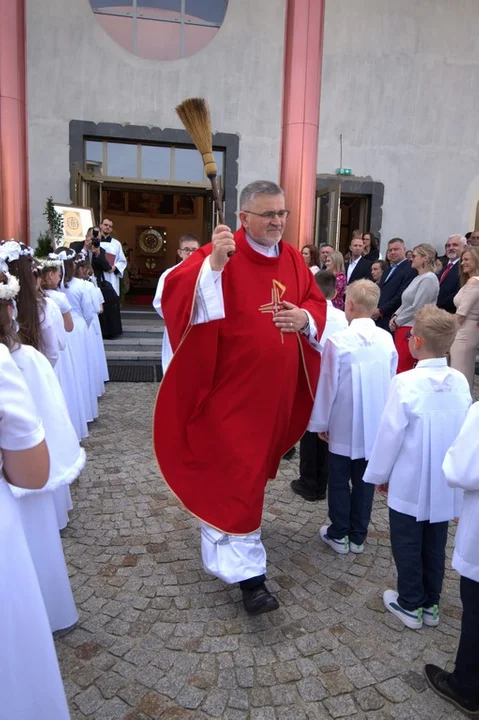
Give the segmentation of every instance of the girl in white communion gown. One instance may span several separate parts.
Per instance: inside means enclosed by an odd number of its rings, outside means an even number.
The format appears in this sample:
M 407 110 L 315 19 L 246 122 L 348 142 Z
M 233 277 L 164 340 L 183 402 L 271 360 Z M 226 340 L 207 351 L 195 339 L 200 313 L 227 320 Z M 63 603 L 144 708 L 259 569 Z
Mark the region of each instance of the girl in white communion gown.
M 54 369 L 63 391 L 72 423 L 75 428 L 79 440 L 88 437 L 88 431 L 84 395 L 84 390 L 81 386 L 79 378 L 75 370 L 75 359 L 72 354 L 71 344 L 68 340 L 67 334 L 65 351 L 61 353 Z M 42 288 L 46 295 L 56 303 L 62 314 L 65 331 L 69 334 L 74 330 L 74 324 L 71 314 L 71 307 L 65 294 L 58 289 L 61 279 L 62 262 L 54 255 L 45 259 L 41 264 Z
M 36 414 L 33 402 L 25 383 L 6 346 L 0 343 L 0 609 L 0 634 L 2 645 L 0 656 L 0 720 L 29 720 L 33 719 L 66 720 L 70 718 L 46 610 L 22 525 L 18 503 L 10 490 L 13 485 L 36 493 L 48 479 L 48 455 L 41 422 Z M 9 291 L 5 285 L 0 285 L 0 304 L 8 295 Z
M 43 596 L 52 631 L 66 630 L 77 622 L 78 617 L 71 589 L 60 537 L 55 502 L 55 494 L 60 487 L 68 484 L 78 477 L 85 464 L 85 454 L 79 443 L 70 420 L 63 395 L 54 372 L 47 359 L 31 346 L 21 345 L 12 328 L 13 307 L 12 300 L 0 300 L 0 342 L 9 349 L 13 360 L 22 373 L 34 401 L 36 413 L 43 423 L 46 441 L 50 456 L 50 469 L 48 482 L 42 491 L 34 492 L 19 488 L 11 488 L 17 500 L 24 530 Z M 3 274 L 0 278 L 0 292 L 6 285 L 11 288 L 12 278 Z

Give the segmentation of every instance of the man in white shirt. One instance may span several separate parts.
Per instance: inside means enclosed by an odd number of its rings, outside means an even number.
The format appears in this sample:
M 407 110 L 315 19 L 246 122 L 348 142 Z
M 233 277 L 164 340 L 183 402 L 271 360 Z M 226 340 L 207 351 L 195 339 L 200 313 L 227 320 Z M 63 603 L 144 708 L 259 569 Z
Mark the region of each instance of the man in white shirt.
M 371 261 L 370 261 L 363 257 L 364 247 L 364 242 L 359 231 L 355 231 L 349 247 L 350 255 L 350 259 L 348 263 L 346 263 L 345 270 L 348 284 L 349 284 L 359 279 L 371 279 Z
M 121 243 L 116 239 L 111 236 L 113 229 L 113 222 L 108 218 L 104 218 L 100 226 L 101 233 L 100 246 L 105 251 L 105 255 L 110 265 L 110 270 L 103 273 L 104 280 L 110 283 L 118 297 L 120 294 L 120 278 L 122 277 L 127 264 Z
M 329 470 L 328 501 L 330 525 L 321 527 L 320 538 L 339 554 L 362 553 L 370 519 L 374 492 L 363 480 L 364 474 L 385 404 L 390 381 L 396 371 L 398 358 L 392 337 L 388 332 L 377 327 L 371 317 L 379 298 L 379 287 L 369 280 L 360 280 L 347 287 L 345 312 L 349 327 L 329 337 L 322 352 L 321 374 L 308 430 L 319 433 L 321 438 L 329 443 Z
M 178 247 L 177 254 L 181 262 L 185 260 L 200 247 L 200 242 L 197 236 L 193 234 L 188 233 L 180 236 L 178 243 Z M 152 304 L 159 316 L 163 318 L 161 302 L 165 281 L 168 276 L 179 265 L 175 265 L 163 272 L 158 281 L 156 292 Z M 171 360 L 173 354 L 166 325 L 164 331 L 162 345 L 162 353 L 161 358 L 163 375 L 164 375 Z
M 328 443 L 320 439 L 317 433 L 307 430 L 300 441 L 300 478 L 291 481 L 290 486 L 294 493 L 299 495 L 308 501 L 313 502 L 325 499 L 328 479 Z M 315 281 L 326 299 L 327 303 L 327 311 L 326 324 L 321 338 L 315 345 L 320 353 L 323 351 L 324 345 L 329 336 L 348 327 L 348 323 L 344 312 L 334 307 L 332 302 L 336 291 L 336 279 L 333 273 L 321 270 L 315 276 Z

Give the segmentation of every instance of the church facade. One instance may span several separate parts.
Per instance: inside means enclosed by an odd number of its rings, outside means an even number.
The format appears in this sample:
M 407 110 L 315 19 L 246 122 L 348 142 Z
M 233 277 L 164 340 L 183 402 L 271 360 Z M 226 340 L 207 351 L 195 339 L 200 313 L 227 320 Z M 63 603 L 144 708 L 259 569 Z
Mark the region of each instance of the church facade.
M 186 97 L 206 97 L 211 110 L 214 146 L 228 223 L 235 225 L 239 190 L 254 178 L 282 181 L 292 213 L 288 240 L 294 244 L 334 242 L 343 250 L 353 229 L 371 230 L 381 237 L 382 248 L 390 237 L 403 237 L 408 247 L 426 240 L 441 250 L 449 234 L 466 232 L 479 225 L 479 111 L 479 6 L 475 0 L 343 0 L 203 0 L 1 0 L 4 31 L 10 21 L 10 42 L 25 43 L 25 138 L 15 138 L 17 171 L 5 166 L 5 152 L 1 170 L 2 234 L 25 234 L 33 245 L 46 224 L 42 215 L 48 195 L 60 204 L 91 207 L 98 222 L 100 215 L 112 215 L 118 236 L 127 244 L 138 270 L 156 275 L 173 263 L 176 238 L 182 232 L 194 232 L 205 240 L 215 220 L 207 181 L 199 159 L 174 110 Z M 163 239 L 161 255 L 151 258 L 139 243 L 150 227 Z M 14 125 L 2 133 L 2 142 L 12 148 Z M 15 79 L 21 113 L 21 62 Z M 24 12 L 25 32 L 21 38 L 21 13 Z M 25 173 L 21 174 L 22 150 L 25 154 Z M 15 115 L 1 114 L 3 124 Z M 28 207 L 28 228 L 23 218 Z

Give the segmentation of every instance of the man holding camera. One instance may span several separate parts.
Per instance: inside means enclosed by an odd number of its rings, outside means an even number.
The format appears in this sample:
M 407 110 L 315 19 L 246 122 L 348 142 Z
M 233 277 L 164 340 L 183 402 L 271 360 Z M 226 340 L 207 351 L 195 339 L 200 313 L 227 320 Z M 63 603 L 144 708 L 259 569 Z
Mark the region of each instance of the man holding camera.
M 105 251 L 101 246 L 101 231 L 99 227 L 93 227 L 88 229 L 84 242 L 72 242 L 69 247 L 79 253 L 83 253 L 90 262 L 98 285 L 104 297 L 103 310 L 99 317 L 103 338 L 112 339 L 122 334 L 122 330 L 119 297 L 112 284 L 108 279 L 114 272 Z

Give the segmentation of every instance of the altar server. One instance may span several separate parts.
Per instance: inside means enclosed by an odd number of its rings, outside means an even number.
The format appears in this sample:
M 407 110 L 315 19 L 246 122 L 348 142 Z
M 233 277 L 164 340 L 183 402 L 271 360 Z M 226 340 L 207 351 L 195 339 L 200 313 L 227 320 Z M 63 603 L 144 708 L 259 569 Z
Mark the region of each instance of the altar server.
M 417 362 L 416 368 L 397 375 L 393 380 L 365 477 L 366 482 L 378 485 L 380 490 L 388 494 L 391 546 L 398 574 L 397 592 L 389 588 L 383 595 L 385 607 L 410 629 L 419 629 L 424 625 L 437 626 L 439 622 L 439 603 L 444 574 L 448 522 L 460 513 L 461 493 L 449 487 L 441 468 L 446 452 L 457 436 L 466 416 L 471 400 L 468 382 L 462 373 L 447 366 L 446 356 L 453 342 L 457 328 L 454 315 L 429 304 L 416 313 L 409 339 L 409 350 Z
M 178 249 L 177 253 L 181 263 L 200 247 L 200 242 L 196 235 L 192 234 L 185 234 L 180 236 L 178 243 Z M 159 316 L 163 318 L 163 314 L 161 302 L 165 281 L 168 276 L 179 265 L 175 265 L 162 273 L 158 281 L 156 292 L 152 304 Z M 170 342 L 167 328 L 165 326 L 163 334 L 161 359 L 163 375 L 164 375 L 171 360 L 173 353 Z
M 461 576 L 460 588 L 463 611 L 460 640 L 457 652 L 454 671 L 450 673 L 432 664 L 425 665 L 425 674 L 430 687 L 439 695 L 452 703 L 470 717 L 479 715 L 479 505 L 479 448 L 478 439 L 479 417 L 479 403 L 475 403 L 469 410 L 466 420 L 458 436 L 446 455 L 442 468 L 449 485 L 464 491 L 463 507 L 456 534 L 455 547 L 452 564 Z
M 345 312 L 349 327 L 330 336 L 324 346 L 320 379 L 308 431 L 318 432 L 321 438 L 329 443 L 329 470 L 328 505 L 331 524 L 320 528 L 320 538 L 339 554 L 363 553 L 372 508 L 374 489 L 362 481 L 375 438 L 387 395 L 390 380 L 396 372 L 397 354 L 390 333 L 376 326 L 371 316 L 377 306 L 380 292 L 378 286 L 370 280 L 361 279 L 348 286 L 346 291 Z

